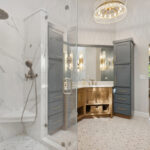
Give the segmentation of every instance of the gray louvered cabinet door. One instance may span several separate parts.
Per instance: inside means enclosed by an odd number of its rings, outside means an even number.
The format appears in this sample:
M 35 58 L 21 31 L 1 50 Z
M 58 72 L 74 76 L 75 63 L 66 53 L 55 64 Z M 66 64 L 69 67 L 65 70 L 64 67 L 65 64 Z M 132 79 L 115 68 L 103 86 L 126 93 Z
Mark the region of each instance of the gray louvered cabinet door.
M 49 27 L 48 46 L 48 133 L 51 134 L 55 133 L 57 131 L 63 127 L 64 123 L 64 104 L 63 85 L 63 35 L 57 31 L 53 30 Z
M 126 39 L 128 40 L 116 41 L 114 43 L 114 84 L 115 88 L 114 97 L 114 113 L 124 115 L 130 117 L 132 116 L 134 109 L 134 44 L 132 39 Z

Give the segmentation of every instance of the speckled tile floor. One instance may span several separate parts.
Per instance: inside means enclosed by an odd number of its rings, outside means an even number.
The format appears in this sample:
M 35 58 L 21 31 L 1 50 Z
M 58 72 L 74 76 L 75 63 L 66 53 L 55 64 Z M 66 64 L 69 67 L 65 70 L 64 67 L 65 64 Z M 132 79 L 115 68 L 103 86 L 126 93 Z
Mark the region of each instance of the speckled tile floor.
M 150 150 L 150 122 L 149 120 L 144 118 L 136 117 L 132 119 L 125 119 L 117 117 L 113 117 L 112 119 L 110 118 L 89 119 L 85 119 L 79 122 L 78 125 L 78 150 Z

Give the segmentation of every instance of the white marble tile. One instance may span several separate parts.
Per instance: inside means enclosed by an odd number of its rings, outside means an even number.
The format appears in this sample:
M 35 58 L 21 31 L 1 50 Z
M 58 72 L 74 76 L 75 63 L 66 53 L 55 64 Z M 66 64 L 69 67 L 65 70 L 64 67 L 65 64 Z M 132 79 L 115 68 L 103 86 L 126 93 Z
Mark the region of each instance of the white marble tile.
M 18 109 L 22 109 L 23 105 L 23 85 L 24 75 L 22 55 L 24 42 L 21 34 L 23 33 L 23 23 L 22 19 L 16 18 L 12 21 L 10 16 L 10 18 L 6 21 L 1 21 L 0 26 L 0 69 L 0 107 L 1 117 L 6 119 L 8 117 L 7 114 L 9 111 L 9 114 L 14 114 Z M 23 132 L 22 124 L 18 123 L 11 123 L 7 124 L 5 123 L 1 124 L 0 122 L 0 141 L 2 141 L 10 137 L 12 137 L 19 134 Z M 16 115 L 21 115 L 21 112 Z M 4 117 L 7 116 L 6 118 Z
M 49 150 L 48 148 L 41 144 L 37 141 L 36 141 L 29 137 L 24 135 L 19 135 L 21 136 L 17 136 L 9 139 L 1 143 L 0 144 L 0 150 Z
M 41 33 L 41 12 L 39 12 L 26 20 L 25 21 L 25 31 L 26 46 L 24 50 L 24 54 L 23 57 L 24 63 L 26 60 L 30 60 L 32 62 L 33 66 L 33 71 L 38 74 L 38 77 L 36 79 L 36 88 L 35 85 L 35 81 L 29 97 L 29 101 L 27 106 L 27 110 L 34 113 L 36 112 L 36 98 L 35 87 L 37 90 L 38 111 L 37 109 L 38 113 L 36 121 L 32 124 L 29 123 L 24 126 L 26 126 L 26 130 L 28 134 L 36 139 L 41 140 L 41 99 Z M 29 80 L 28 81 L 24 81 L 24 103 L 27 99 L 27 96 L 31 87 L 31 85 L 33 81 Z M 26 74 L 29 70 L 25 65 L 24 68 Z M 36 23 L 36 27 L 35 25 Z
M 4 124 L 0 124 L 0 143 L 3 141 L 7 140 L 8 138 L 13 137 L 17 135 L 22 133 L 23 129 L 21 124 L 15 123 L 2 123 Z

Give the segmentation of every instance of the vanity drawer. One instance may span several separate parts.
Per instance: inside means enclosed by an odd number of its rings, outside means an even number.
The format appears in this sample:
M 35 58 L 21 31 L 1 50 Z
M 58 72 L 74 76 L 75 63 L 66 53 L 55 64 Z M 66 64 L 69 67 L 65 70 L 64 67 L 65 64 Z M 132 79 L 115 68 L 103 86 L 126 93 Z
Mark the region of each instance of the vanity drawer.
M 127 104 L 131 104 L 131 102 L 130 95 L 123 95 L 115 94 L 114 99 L 115 102 Z
M 129 116 L 131 115 L 131 106 L 126 104 L 124 104 L 114 103 L 114 112 L 117 113 Z
M 114 93 L 119 94 L 130 94 L 130 88 L 116 88 L 116 92 Z

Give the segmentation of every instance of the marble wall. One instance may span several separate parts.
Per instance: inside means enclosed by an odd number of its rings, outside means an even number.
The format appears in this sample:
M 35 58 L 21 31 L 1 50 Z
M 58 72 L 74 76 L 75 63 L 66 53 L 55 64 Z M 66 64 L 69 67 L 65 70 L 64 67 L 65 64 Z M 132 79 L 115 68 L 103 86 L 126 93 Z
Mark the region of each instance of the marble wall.
M 15 112 L 20 112 L 21 107 L 23 103 L 23 88 L 24 76 L 24 72 L 23 68 L 24 64 L 22 58 L 23 47 L 24 43 L 23 34 L 23 23 L 22 19 L 19 18 L 14 16 L 13 18 L 11 15 L 7 21 L 0 20 L 0 116 L 12 114 L 10 113 Z M 5 139 L 23 132 L 22 127 L 20 124 L 1 124 L 0 122 L 0 141 L 5 140 Z
M 42 52 L 44 43 L 42 42 L 42 38 L 44 35 L 43 23 L 41 22 L 46 22 L 45 19 L 45 17 L 46 13 L 42 10 L 41 10 L 34 14 L 35 15 L 30 16 L 24 20 L 25 26 L 25 40 L 26 42 L 24 52 L 24 62 L 27 60 L 31 61 L 33 65 L 33 71 L 38 74 L 38 77 L 36 79 L 36 86 L 34 80 L 29 80 L 24 82 L 24 103 L 26 102 L 29 91 L 32 85 L 32 82 L 34 82 L 29 99 L 28 106 L 27 104 L 27 109 L 28 111 L 33 113 L 36 114 L 36 98 L 35 87 L 37 90 L 37 104 L 38 102 L 37 111 L 37 117 L 34 123 L 26 123 L 25 125 L 27 134 L 34 138 L 34 139 L 41 140 L 42 131 L 42 127 L 43 127 L 44 127 L 44 123 L 43 126 L 42 125 L 41 119 L 42 121 L 41 112 L 41 105 L 42 107 L 41 100 L 42 100 L 41 95 L 42 84 L 41 79 L 41 73 L 42 69 L 44 66 L 42 60 Z M 25 66 L 24 68 L 25 72 L 26 73 L 27 73 L 29 69 Z M 44 53 L 46 53 L 46 48 L 45 51 Z

